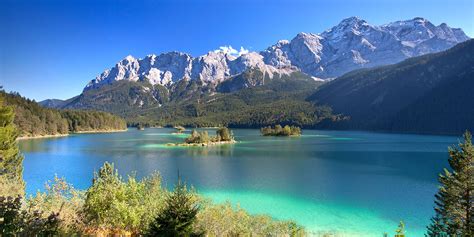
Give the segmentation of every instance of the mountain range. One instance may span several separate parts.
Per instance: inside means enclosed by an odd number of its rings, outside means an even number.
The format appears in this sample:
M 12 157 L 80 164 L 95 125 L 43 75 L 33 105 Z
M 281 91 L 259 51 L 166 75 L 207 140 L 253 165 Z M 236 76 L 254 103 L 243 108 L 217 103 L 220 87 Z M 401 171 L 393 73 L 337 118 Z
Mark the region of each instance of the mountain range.
M 209 126 L 220 124 L 235 126 L 258 126 L 276 123 L 292 123 L 304 126 L 322 126 L 373 129 L 386 129 L 386 125 L 369 122 L 364 126 L 355 122 L 364 117 L 344 109 L 343 93 L 331 88 L 355 73 L 370 68 L 397 63 L 410 58 L 443 51 L 469 39 L 461 29 L 451 28 L 444 23 L 436 26 L 424 18 L 418 18 L 375 26 L 357 17 L 351 17 L 343 20 L 337 25 L 319 34 L 307 33 L 299 33 L 291 40 L 281 40 L 261 52 L 244 52 L 239 55 L 232 54 L 224 50 L 217 50 L 198 57 L 179 52 L 171 52 L 158 55 L 149 55 L 139 60 L 129 55 L 112 67 L 106 70 L 88 83 L 81 94 L 66 101 L 47 100 L 40 103 L 44 106 L 58 108 L 103 110 L 124 116 L 131 123 L 167 124 L 174 123 L 195 126 Z M 378 81 L 379 71 L 367 71 L 363 78 Z M 251 114 L 261 119 L 255 119 L 244 114 Z M 392 83 L 401 83 L 407 80 L 400 80 Z M 266 120 L 262 114 L 266 114 Z
M 442 51 L 468 39 L 461 29 L 451 28 L 444 23 L 436 26 L 424 18 L 416 18 L 404 21 L 399 21 L 379 26 L 375 26 L 357 17 L 351 17 L 341 21 L 338 25 L 318 34 L 308 33 L 299 33 L 291 41 L 282 40 L 260 52 L 248 52 L 238 56 L 234 56 L 223 50 L 212 51 L 202 56 L 196 57 L 180 52 L 171 52 L 158 55 L 152 54 L 140 59 L 131 56 L 127 56 L 113 67 L 106 70 L 86 85 L 85 90 L 95 88 L 121 80 L 138 81 L 146 81 L 153 85 L 158 84 L 166 87 L 170 87 L 179 80 L 198 80 L 208 84 L 217 84 L 227 79 L 237 75 L 251 68 L 257 68 L 271 77 L 275 74 L 285 74 L 298 70 L 311 76 L 322 79 L 334 78 L 355 69 L 364 68 L 395 63 L 407 58 L 424 54 Z

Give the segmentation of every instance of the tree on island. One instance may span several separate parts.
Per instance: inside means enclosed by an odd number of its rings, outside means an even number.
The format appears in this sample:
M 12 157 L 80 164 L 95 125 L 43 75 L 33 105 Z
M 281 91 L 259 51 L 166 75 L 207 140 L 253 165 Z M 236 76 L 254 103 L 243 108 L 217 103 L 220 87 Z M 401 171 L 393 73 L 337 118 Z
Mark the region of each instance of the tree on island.
M 463 136 L 465 142 L 458 144 L 458 147 L 449 147 L 449 157 L 448 161 L 452 171 L 444 168 L 444 174 L 439 175 L 440 186 L 438 192 L 435 196 L 435 216 L 431 218 L 431 223 L 427 228 L 427 235 L 432 237 L 449 236 L 474 236 L 474 221 L 473 217 L 474 209 L 474 148 L 472 144 L 472 137 L 470 132 L 466 131 Z
M 286 125 L 283 127 L 282 126 L 278 124 L 273 127 L 270 126 L 261 128 L 260 131 L 263 136 L 297 136 L 301 135 L 301 128 L 300 128 L 296 126 L 292 126 Z
M 234 140 L 233 134 L 231 130 L 226 127 L 220 127 L 216 132 L 216 140 L 219 141 L 230 141 Z
M 167 197 L 165 203 L 165 207 L 163 211 L 159 213 L 155 219 L 151 224 L 149 229 L 148 236 L 202 236 L 202 233 L 199 233 L 194 230 L 193 225 L 196 221 L 197 217 L 196 217 L 200 209 L 198 204 L 191 192 L 189 192 L 185 184 L 178 177 L 178 182 L 172 192 Z
M 208 132 L 204 131 L 200 132 L 196 130 L 193 130 L 190 136 L 185 139 L 185 142 L 189 144 L 203 144 L 213 142 L 229 142 L 234 141 L 234 139 L 233 134 L 231 130 L 225 127 L 222 127 L 216 130 L 216 136 L 209 136 Z

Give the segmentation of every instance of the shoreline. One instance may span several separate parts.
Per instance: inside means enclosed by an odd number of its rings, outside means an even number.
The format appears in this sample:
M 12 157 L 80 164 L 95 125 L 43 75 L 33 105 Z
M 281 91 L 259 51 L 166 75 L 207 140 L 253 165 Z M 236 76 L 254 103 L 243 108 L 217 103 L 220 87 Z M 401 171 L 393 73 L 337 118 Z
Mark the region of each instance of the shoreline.
M 287 135 L 289 136 L 285 135 L 262 135 L 260 136 L 267 137 L 301 137 L 302 134 L 297 134 L 299 135 Z
M 125 132 L 129 130 L 127 129 L 118 129 L 116 130 L 92 130 L 82 131 L 72 132 L 69 134 L 86 134 L 103 133 L 110 133 Z
M 66 134 L 54 134 L 44 135 L 26 136 L 22 136 L 17 138 L 16 140 L 23 140 L 36 139 L 49 138 L 53 138 L 66 137 L 75 134 L 86 134 L 103 133 L 107 133 L 124 132 L 129 130 L 127 129 L 123 129 L 125 130 L 93 130 L 83 131 L 73 132 Z
M 48 138 L 52 138 L 65 137 L 71 135 L 69 134 L 56 134 L 52 135 L 43 135 L 29 136 L 25 136 L 17 137 L 16 141 L 17 140 L 24 140 L 35 139 Z

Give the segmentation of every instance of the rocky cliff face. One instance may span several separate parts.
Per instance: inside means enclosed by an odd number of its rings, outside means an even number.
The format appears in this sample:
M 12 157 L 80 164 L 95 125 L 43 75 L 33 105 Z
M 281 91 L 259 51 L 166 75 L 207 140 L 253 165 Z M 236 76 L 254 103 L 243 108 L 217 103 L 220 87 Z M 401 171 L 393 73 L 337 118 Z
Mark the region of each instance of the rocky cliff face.
M 342 21 L 337 25 L 319 34 L 307 33 L 300 33 L 290 41 L 282 40 L 260 52 L 249 52 L 236 56 L 224 51 L 212 51 L 197 58 L 185 53 L 175 52 L 164 53 L 159 55 L 149 55 L 141 59 L 128 56 L 87 84 L 84 91 L 121 80 L 136 81 L 144 81 L 169 88 L 180 80 L 196 80 L 205 85 L 217 86 L 221 82 L 234 77 L 250 69 L 258 69 L 271 78 L 275 75 L 289 74 L 296 71 L 300 71 L 316 78 L 325 79 L 334 78 L 352 70 L 356 69 L 396 63 L 406 58 L 444 50 L 469 39 L 461 29 L 451 28 L 444 23 L 436 26 L 423 18 L 416 18 L 404 21 L 399 21 L 379 26 L 372 25 L 362 19 L 355 17 L 350 17 Z
M 295 66 L 303 72 L 319 78 L 333 78 L 355 69 L 364 68 L 395 63 L 407 58 L 445 50 L 459 43 L 469 39 L 461 29 L 450 28 L 445 23 L 435 26 L 427 20 L 422 18 L 415 18 L 411 20 L 395 22 L 380 26 L 375 26 L 357 17 L 352 17 L 343 20 L 336 26 L 319 34 L 300 33 L 290 41 L 281 41 L 262 52 L 266 63 L 276 67 Z

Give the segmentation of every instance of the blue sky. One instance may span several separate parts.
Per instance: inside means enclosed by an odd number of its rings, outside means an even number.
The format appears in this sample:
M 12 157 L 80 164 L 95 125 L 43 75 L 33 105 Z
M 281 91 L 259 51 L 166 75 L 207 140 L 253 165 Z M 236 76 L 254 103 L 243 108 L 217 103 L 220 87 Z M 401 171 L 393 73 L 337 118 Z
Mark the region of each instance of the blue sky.
M 424 17 L 437 25 L 444 22 L 453 27 L 461 27 L 470 37 L 474 37 L 474 0 L 367 0 L 261 1 L 166 1 L 150 0 L 116 1 L 38 0 L 27 1 L 19 0 L 0 0 L 0 84 L 8 91 L 17 91 L 25 96 L 39 101 L 48 98 L 66 99 L 79 94 L 88 81 L 126 56 L 131 55 L 141 58 L 148 54 L 177 50 L 190 53 L 195 57 L 225 45 L 230 45 L 236 48 L 244 47 L 251 50 L 262 50 L 281 39 L 290 39 L 300 32 L 308 32 L 319 33 L 335 25 L 343 19 L 352 16 L 358 16 L 376 25 L 398 20 L 409 19 L 418 16 Z

